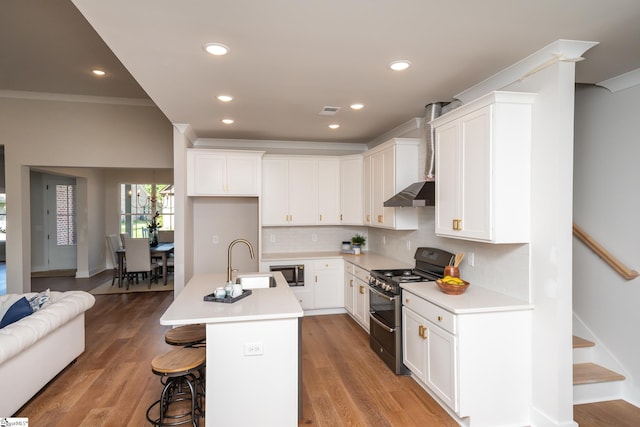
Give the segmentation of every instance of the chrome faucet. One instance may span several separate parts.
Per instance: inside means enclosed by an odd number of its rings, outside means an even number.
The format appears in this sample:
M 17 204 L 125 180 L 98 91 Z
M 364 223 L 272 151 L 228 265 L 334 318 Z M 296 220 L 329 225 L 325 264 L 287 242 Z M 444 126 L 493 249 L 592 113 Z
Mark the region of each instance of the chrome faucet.
M 244 243 L 248 246 L 251 258 L 251 260 L 255 258 L 254 254 L 254 250 L 251 244 L 248 240 L 244 239 L 237 239 L 232 241 L 229 245 L 228 250 L 227 278 L 227 283 L 230 283 L 232 278 L 232 250 L 233 246 L 237 243 Z

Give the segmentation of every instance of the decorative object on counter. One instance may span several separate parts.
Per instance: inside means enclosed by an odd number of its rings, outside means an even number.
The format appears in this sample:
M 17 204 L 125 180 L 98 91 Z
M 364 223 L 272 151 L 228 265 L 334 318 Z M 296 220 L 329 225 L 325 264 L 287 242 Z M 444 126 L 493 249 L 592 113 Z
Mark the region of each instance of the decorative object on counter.
M 158 219 L 160 216 L 159 211 L 156 211 L 150 221 L 147 225 L 150 246 L 154 247 L 158 246 L 158 230 L 161 226 Z
M 252 289 L 247 289 L 243 290 L 241 294 L 235 297 L 230 295 L 222 298 L 218 298 L 215 293 L 209 294 L 204 296 L 203 299 L 205 301 L 215 302 L 228 303 L 233 303 L 248 296 L 252 294 Z
M 470 283 L 459 278 L 459 277 L 446 276 L 441 279 L 437 279 L 436 282 L 437 285 L 443 293 L 450 295 L 459 295 L 465 292 L 469 286 Z
M 353 251 L 354 254 L 357 255 L 361 253 L 361 247 L 366 245 L 366 237 L 363 236 L 359 234 L 356 234 L 351 240 Z
M 451 261 L 451 265 L 445 266 L 444 271 L 444 276 L 450 276 L 455 278 L 459 278 L 460 276 L 459 270 L 459 266 L 462 261 L 464 257 L 464 253 L 456 253 L 454 258 Z
M 341 249 L 342 247 L 342 253 L 353 253 L 352 246 L 350 241 L 343 241 L 342 244 Z

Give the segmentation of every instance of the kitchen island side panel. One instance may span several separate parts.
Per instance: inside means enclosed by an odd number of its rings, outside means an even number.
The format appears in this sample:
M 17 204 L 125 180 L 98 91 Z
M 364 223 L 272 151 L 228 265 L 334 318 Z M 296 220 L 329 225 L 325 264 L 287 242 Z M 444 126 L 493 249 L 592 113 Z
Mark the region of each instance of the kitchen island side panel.
M 275 427 L 298 426 L 298 358 L 299 322 L 298 318 L 207 324 L 207 370 L 206 427 L 220 426 L 237 427 L 252 426 Z

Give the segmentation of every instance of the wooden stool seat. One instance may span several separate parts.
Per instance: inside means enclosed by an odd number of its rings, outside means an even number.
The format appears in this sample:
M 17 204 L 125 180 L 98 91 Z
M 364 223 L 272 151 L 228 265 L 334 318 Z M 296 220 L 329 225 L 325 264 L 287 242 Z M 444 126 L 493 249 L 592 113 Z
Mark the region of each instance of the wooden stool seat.
M 150 362 L 154 374 L 161 376 L 161 381 L 164 386 L 159 400 L 155 401 L 146 411 L 146 418 L 154 426 L 176 426 L 185 424 L 198 425 L 197 420 L 205 415 L 204 408 L 206 349 L 202 347 L 178 347 L 156 357 Z M 157 413 L 157 416 L 152 416 L 152 413 Z
M 206 326 L 203 324 L 196 324 L 194 325 L 187 325 L 181 326 L 168 330 L 165 334 L 165 341 L 167 344 L 174 345 L 187 346 L 197 344 L 206 341 Z
M 181 347 L 176 349 L 171 350 L 161 355 L 157 356 L 152 360 L 151 365 L 153 372 L 159 375 L 172 375 L 179 374 L 199 368 L 206 363 L 206 348 Z

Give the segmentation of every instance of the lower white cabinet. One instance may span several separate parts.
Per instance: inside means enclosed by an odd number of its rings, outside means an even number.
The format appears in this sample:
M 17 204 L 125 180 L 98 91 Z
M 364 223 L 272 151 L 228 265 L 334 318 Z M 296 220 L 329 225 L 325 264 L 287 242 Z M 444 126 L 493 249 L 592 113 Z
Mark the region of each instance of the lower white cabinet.
M 531 383 L 531 338 L 530 334 L 531 318 L 529 310 L 515 307 L 478 307 L 471 311 L 468 298 L 466 305 L 462 302 L 466 295 L 446 298 L 458 298 L 464 308 L 458 314 L 443 308 L 441 299 L 436 304 L 404 289 L 402 314 L 403 362 L 410 370 L 414 379 L 443 405 L 447 407 L 469 427 L 492 427 L 500 425 L 530 425 L 529 410 Z M 475 301 L 487 298 L 478 291 L 475 295 Z M 434 298 L 442 298 L 438 290 Z
M 348 262 L 345 262 L 344 301 L 347 312 L 368 332 L 370 327 L 369 310 L 369 296 L 368 279 L 369 273 L 368 271 Z
M 260 263 L 260 271 L 267 273 L 272 265 L 296 265 L 300 264 L 304 265 L 304 286 L 292 287 L 292 290 L 300 302 L 301 306 L 304 310 L 335 309 L 344 307 L 344 292 L 343 288 L 344 270 L 344 261 L 340 258 L 333 258 L 329 259 L 286 259 L 265 261 Z
M 342 290 L 341 281 L 343 274 L 343 268 L 344 262 L 340 259 L 328 259 L 324 260 L 317 260 L 314 262 L 313 277 L 313 287 L 314 309 L 335 308 L 344 306 L 344 295 Z

